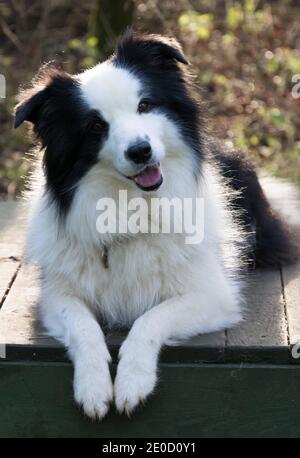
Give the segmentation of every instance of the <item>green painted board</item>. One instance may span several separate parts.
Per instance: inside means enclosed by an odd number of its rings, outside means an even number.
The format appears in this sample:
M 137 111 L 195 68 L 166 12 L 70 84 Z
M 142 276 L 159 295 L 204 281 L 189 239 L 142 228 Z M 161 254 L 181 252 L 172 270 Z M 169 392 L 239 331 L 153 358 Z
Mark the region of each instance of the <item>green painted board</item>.
M 102 422 L 92 422 L 83 416 L 74 404 L 72 398 L 72 365 L 62 363 L 42 364 L 24 364 L 7 363 L 0 366 L 0 437 L 119 437 L 123 438 L 150 437 L 192 438 L 211 437 L 300 437 L 300 368 L 292 365 L 288 366 L 226 365 L 160 365 L 160 381 L 154 396 L 129 419 L 115 413 L 114 408 Z

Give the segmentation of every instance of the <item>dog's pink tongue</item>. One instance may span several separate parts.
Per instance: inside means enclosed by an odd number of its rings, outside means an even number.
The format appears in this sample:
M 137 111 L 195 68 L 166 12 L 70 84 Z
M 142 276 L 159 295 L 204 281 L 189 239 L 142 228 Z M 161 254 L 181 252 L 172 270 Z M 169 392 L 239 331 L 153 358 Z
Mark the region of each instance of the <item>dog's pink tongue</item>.
M 144 188 L 148 188 L 157 185 L 161 180 L 161 172 L 160 167 L 157 163 L 156 165 L 146 167 L 144 170 L 134 177 L 134 181 L 139 185 Z

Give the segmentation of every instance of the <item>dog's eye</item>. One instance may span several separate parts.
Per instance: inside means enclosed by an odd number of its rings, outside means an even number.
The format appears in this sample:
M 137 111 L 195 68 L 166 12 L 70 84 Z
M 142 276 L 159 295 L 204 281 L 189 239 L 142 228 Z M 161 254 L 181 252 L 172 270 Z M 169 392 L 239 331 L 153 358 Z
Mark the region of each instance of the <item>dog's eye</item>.
M 103 121 L 99 120 L 92 122 L 89 127 L 89 130 L 96 133 L 101 132 L 105 126 Z
M 146 113 L 150 111 L 152 106 L 150 101 L 146 100 L 141 100 L 138 106 L 138 113 Z

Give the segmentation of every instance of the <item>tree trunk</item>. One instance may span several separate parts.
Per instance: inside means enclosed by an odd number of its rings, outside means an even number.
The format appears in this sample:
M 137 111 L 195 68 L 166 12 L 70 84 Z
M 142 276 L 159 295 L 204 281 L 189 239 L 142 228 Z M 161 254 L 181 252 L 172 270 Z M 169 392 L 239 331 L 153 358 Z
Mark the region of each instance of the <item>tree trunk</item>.
M 93 9 L 91 13 L 90 28 L 90 34 L 98 39 L 97 49 L 99 53 L 99 58 L 102 59 L 108 57 L 113 51 L 116 39 L 126 28 L 132 24 L 134 9 L 134 0 L 95 0 Z

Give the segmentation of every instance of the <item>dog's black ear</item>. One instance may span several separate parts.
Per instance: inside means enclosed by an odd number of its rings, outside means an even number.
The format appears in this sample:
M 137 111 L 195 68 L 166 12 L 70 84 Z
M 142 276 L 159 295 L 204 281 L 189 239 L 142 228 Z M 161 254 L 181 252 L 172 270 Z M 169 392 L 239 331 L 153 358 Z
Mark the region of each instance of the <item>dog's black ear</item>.
M 158 55 L 164 58 L 169 59 L 174 59 L 179 62 L 183 64 L 188 65 L 189 63 L 183 53 L 181 46 L 177 40 L 173 38 L 167 38 L 162 36 L 156 35 L 150 35 L 148 43 L 149 41 L 149 47 Z
M 47 89 L 43 89 L 37 92 L 26 92 L 22 97 L 22 99 L 15 109 L 15 113 L 14 128 L 19 127 L 24 121 L 28 121 L 35 124 L 38 114 L 41 108 L 47 99 Z
M 116 60 L 120 62 L 128 63 L 137 61 L 142 62 L 146 60 L 152 65 L 174 63 L 175 61 L 187 65 L 189 63 L 185 56 L 179 43 L 176 39 L 164 37 L 159 35 L 149 34 L 141 34 L 129 29 L 119 40 L 116 52 Z
M 44 65 L 39 71 L 32 81 L 30 88 L 20 92 L 19 97 L 20 102 L 15 106 L 15 116 L 14 127 L 17 128 L 25 121 L 35 124 L 38 120 L 41 111 L 48 101 L 51 96 L 51 87 L 56 80 L 68 79 L 72 78 L 65 72 L 53 66 L 52 62 Z

